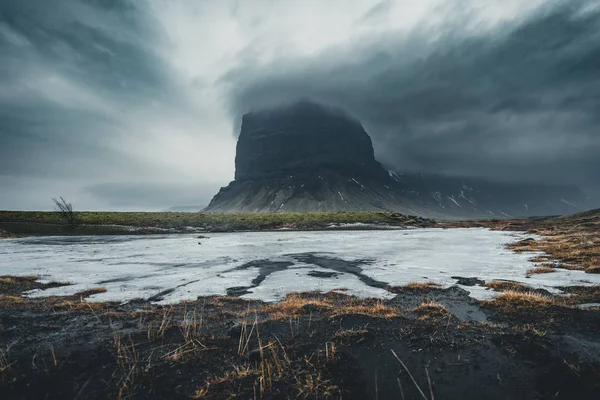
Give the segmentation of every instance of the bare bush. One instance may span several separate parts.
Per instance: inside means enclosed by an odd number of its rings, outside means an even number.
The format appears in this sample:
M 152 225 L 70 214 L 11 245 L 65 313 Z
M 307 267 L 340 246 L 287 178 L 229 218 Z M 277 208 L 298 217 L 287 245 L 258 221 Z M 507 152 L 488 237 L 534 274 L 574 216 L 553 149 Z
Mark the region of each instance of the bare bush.
M 73 209 L 72 203 L 68 203 L 63 197 L 58 198 L 60 199 L 52 198 L 55 205 L 55 211 L 60 213 L 61 217 L 66 223 L 72 227 L 76 226 L 78 222 L 76 215 Z

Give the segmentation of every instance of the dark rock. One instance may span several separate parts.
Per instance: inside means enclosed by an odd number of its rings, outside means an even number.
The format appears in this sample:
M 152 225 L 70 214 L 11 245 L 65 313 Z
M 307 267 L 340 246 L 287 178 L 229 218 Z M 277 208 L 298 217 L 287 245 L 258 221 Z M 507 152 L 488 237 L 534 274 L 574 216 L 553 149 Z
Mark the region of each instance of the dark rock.
M 306 101 L 303 101 L 288 107 L 250 113 L 243 116 L 241 130 L 236 149 L 236 167 L 235 180 L 240 181 L 286 176 L 300 172 L 318 173 L 325 167 L 350 175 L 354 174 L 363 175 L 370 170 L 375 173 L 385 173 L 380 164 L 376 162 L 371 140 L 358 120 L 352 118 L 340 110 L 330 108 Z
M 335 272 L 331 272 L 315 271 L 314 270 L 309 272 L 308 273 L 307 275 L 320 278 L 330 278 L 337 277 L 339 274 Z
M 252 350 L 248 353 L 248 361 L 255 363 L 259 363 L 263 361 L 264 357 L 265 358 L 269 356 L 271 350 L 268 348 L 262 348 L 262 353 L 260 349 L 256 349 Z
M 309 314 L 321 312 L 325 310 L 325 307 L 324 307 L 308 303 L 310 304 L 306 304 L 301 307 L 301 312 L 305 314 Z
M 230 337 L 237 339 L 241 336 L 243 329 L 243 325 L 239 324 L 235 324 L 230 328 L 229 329 L 227 333 Z
M 235 287 L 227 288 L 227 295 L 233 297 L 238 297 L 248 293 L 250 293 L 248 289 L 252 287 L 251 286 L 249 287 L 244 286 L 240 287 Z
M 475 277 L 464 277 L 452 276 L 451 278 L 457 280 L 457 284 L 466 286 L 470 286 L 481 285 L 485 284 L 485 281 L 482 280 Z

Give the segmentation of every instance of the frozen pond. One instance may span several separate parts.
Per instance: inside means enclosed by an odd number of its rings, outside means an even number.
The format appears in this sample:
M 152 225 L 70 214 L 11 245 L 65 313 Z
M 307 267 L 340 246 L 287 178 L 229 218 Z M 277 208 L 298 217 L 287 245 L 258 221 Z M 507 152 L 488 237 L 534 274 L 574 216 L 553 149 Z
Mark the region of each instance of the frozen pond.
M 449 287 L 457 281 L 452 276 L 475 277 L 488 281 L 495 279 L 513 280 L 554 291 L 555 286 L 600 284 L 600 275 L 558 269 L 555 273 L 526 276 L 526 271 L 534 266 L 528 259 L 533 253 L 514 253 L 503 246 L 507 243 L 522 239 L 522 234 L 474 228 L 470 229 L 420 229 L 375 231 L 275 232 L 207 234 L 208 238 L 198 239 L 196 235 L 64 237 L 29 238 L 0 240 L 0 275 L 38 275 L 45 281 L 69 282 L 73 285 L 33 292 L 32 296 L 62 295 L 71 294 L 94 287 L 105 287 L 108 291 L 92 296 L 90 301 L 125 300 L 140 298 L 166 303 L 208 295 L 234 294 L 247 298 L 275 301 L 292 292 L 346 289 L 345 293 L 363 297 L 393 297 L 384 287 L 388 285 L 402 285 L 416 281 L 433 281 Z M 464 287 L 475 298 L 490 298 L 494 293 L 480 286 Z

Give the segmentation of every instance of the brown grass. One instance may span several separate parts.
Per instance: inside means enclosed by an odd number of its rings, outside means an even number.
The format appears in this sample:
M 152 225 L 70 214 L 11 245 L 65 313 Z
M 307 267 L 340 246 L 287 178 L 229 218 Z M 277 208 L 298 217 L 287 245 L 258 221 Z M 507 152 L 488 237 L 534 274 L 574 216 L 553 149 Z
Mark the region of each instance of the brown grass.
M 532 226 L 528 226 L 529 232 L 542 235 L 541 239 L 525 243 L 521 241 L 509 246 L 518 251 L 542 251 L 548 256 L 537 256 L 545 261 L 552 259 L 561 261 L 559 268 L 584 270 L 590 273 L 600 272 L 600 212 L 596 211 L 557 218 L 538 221 Z M 523 222 L 523 226 L 527 226 L 528 222 Z
M 439 303 L 432 300 L 423 301 L 419 306 L 414 309 L 414 312 L 420 315 L 418 319 L 426 321 L 430 320 L 434 321 L 443 319 L 444 320 L 448 320 L 454 315 L 449 312 L 445 306 Z
M 15 285 L 19 284 L 23 282 L 32 282 L 37 280 L 39 278 L 36 276 L 1 276 L 0 279 L 0 284 L 9 285 Z
M 344 329 L 339 331 L 334 334 L 333 340 L 343 343 L 348 343 L 352 342 L 357 343 L 362 342 L 365 338 L 369 336 L 370 332 L 366 329 L 351 328 L 353 329 Z
M 428 300 L 423 302 L 414 310 L 415 312 L 424 313 L 436 312 L 437 313 L 448 313 L 448 312 L 447 308 L 443 305 L 439 303 L 432 300 Z
M 594 303 L 600 303 L 600 286 L 570 286 L 562 288 L 563 292 L 569 294 L 569 297 L 564 298 L 565 303 L 573 305 L 573 304 Z
M 586 272 L 589 273 L 600 273 L 600 262 L 598 265 L 590 266 L 586 268 Z
M 22 297 L 9 295 L 0 295 L 0 304 L 4 305 L 5 306 L 13 305 L 17 303 L 23 303 L 26 299 Z
M 237 316 L 244 317 L 266 314 L 266 318 L 270 320 L 285 320 L 297 318 L 303 315 L 307 315 L 315 313 L 321 313 L 325 316 L 331 317 L 354 314 L 385 318 L 391 318 L 399 315 L 397 309 L 385 305 L 381 300 L 365 299 L 359 299 L 343 294 L 330 292 L 323 295 L 307 294 L 290 294 L 282 301 L 278 303 L 263 305 L 256 309 L 248 307 L 247 310 L 240 312 Z
M 93 288 L 68 296 L 56 296 L 33 298 L 23 296 L 22 293 L 34 289 L 43 289 L 68 285 L 69 284 L 53 282 L 46 284 L 39 283 L 37 276 L 0 276 L 0 307 L 11 307 L 17 304 L 21 307 L 38 308 L 48 309 L 48 310 L 65 308 L 71 311 L 97 312 L 106 310 L 112 303 L 87 302 L 83 300 L 95 294 L 106 292 L 106 289 L 101 287 Z
M 543 263 L 551 261 L 551 259 L 549 256 L 545 255 L 539 255 L 529 259 L 529 261 L 533 262 L 534 263 Z
M 530 292 L 512 291 L 508 290 L 499 294 L 496 299 L 479 302 L 480 306 L 486 308 L 490 308 L 512 318 L 517 318 L 521 323 L 535 317 L 545 315 L 544 312 L 548 307 L 556 305 L 566 305 L 565 303 L 551 298 L 535 292 Z M 552 324 L 551 318 L 546 323 Z
M 385 305 L 381 302 L 377 302 L 373 304 L 356 304 L 344 305 L 339 307 L 335 307 L 330 314 L 330 316 L 350 315 L 350 314 L 371 316 L 372 317 L 391 318 L 395 317 L 399 315 L 397 309 L 389 307 Z
M 507 248 L 511 249 L 516 252 L 533 251 L 533 249 L 535 249 L 536 244 L 536 240 L 532 238 L 527 238 L 518 241 L 514 243 L 507 244 Z
M 291 317 L 296 317 L 303 314 L 308 314 L 312 312 L 312 310 L 327 310 L 334 306 L 333 302 L 328 299 L 316 298 L 308 298 L 305 296 L 297 294 L 288 294 L 284 300 L 278 303 L 265 305 L 260 310 L 260 312 L 269 314 L 270 319 L 287 319 Z M 251 310 L 245 314 L 255 313 Z
M 214 377 L 207 380 L 205 384 L 198 388 L 192 396 L 195 399 L 199 399 L 212 398 L 213 393 L 211 393 L 211 388 L 219 388 L 219 386 L 224 386 L 247 379 L 254 379 L 259 376 L 260 372 L 258 369 L 247 366 L 234 366 L 232 370 L 227 372 L 223 375 Z
M 412 290 L 421 290 L 440 287 L 440 284 L 430 281 L 426 281 L 428 282 L 411 282 L 403 287 Z
M 554 302 L 552 299 L 546 296 L 533 292 L 508 291 L 504 291 L 498 295 L 496 301 L 505 302 L 509 302 L 514 304 L 525 305 L 550 305 Z
M 461 227 L 484 226 L 494 230 L 513 231 L 523 231 L 542 236 L 539 240 L 528 238 L 507 246 L 517 252 L 530 251 L 539 251 L 547 254 L 535 256 L 532 260 L 545 262 L 551 259 L 561 261 L 557 268 L 584 270 L 589 273 L 600 273 L 600 209 L 556 218 L 516 220 L 470 221 L 437 223 L 442 227 Z
M 6 353 L 3 349 L 0 349 L 0 376 L 6 372 L 10 371 L 11 365 L 12 365 L 9 360 L 8 351 L 7 349 Z
M 552 267 L 540 266 L 528 270 L 527 273 L 528 274 L 540 274 L 551 273 L 557 271 Z
M 524 284 L 516 282 L 508 281 L 503 281 L 495 280 L 485 284 L 485 286 L 499 292 L 511 291 L 514 292 L 528 292 L 532 290 Z
M 285 381 L 295 382 L 292 386 L 287 388 L 286 398 L 341 398 L 340 389 L 324 376 L 326 365 L 336 361 L 336 352 L 334 343 L 328 342 L 321 349 L 304 359 L 290 359 L 281 342 L 277 340 L 260 347 L 262 360 L 257 363 L 244 366 L 233 366 L 232 370 L 226 372 L 222 375 L 207 379 L 205 383 L 196 390 L 192 397 L 198 399 L 229 398 L 236 398 L 238 389 L 243 384 L 251 384 L 255 390 L 254 398 L 270 398 L 275 384 Z

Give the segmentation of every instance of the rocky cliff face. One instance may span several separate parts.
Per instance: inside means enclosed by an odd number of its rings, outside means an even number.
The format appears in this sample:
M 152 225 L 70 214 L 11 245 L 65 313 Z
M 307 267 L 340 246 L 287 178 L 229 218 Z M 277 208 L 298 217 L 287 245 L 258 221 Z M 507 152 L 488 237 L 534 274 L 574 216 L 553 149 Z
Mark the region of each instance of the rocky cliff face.
M 291 211 L 368 211 L 387 210 L 434 218 L 498 218 L 561 214 L 579 211 L 585 208 L 584 196 L 575 188 L 505 184 L 477 180 L 415 174 L 400 174 L 384 169 L 375 159 L 371 140 L 360 123 L 342 112 L 309 102 L 302 102 L 285 108 L 251 113 L 244 115 L 237 145 L 235 180 L 217 194 L 205 210 L 210 212 Z
M 371 140 L 360 123 L 336 110 L 330 109 L 308 102 L 301 102 L 292 106 L 280 109 L 250 113 L 243 116 L 241 130 L 236 149 L 236 168 L 235 181 L 278 178 L 299 174 L 311 176 L 325 170 L 337 171 L 343 174 L 370 175 L 384 172 L 381 165 L 375 161 Z

